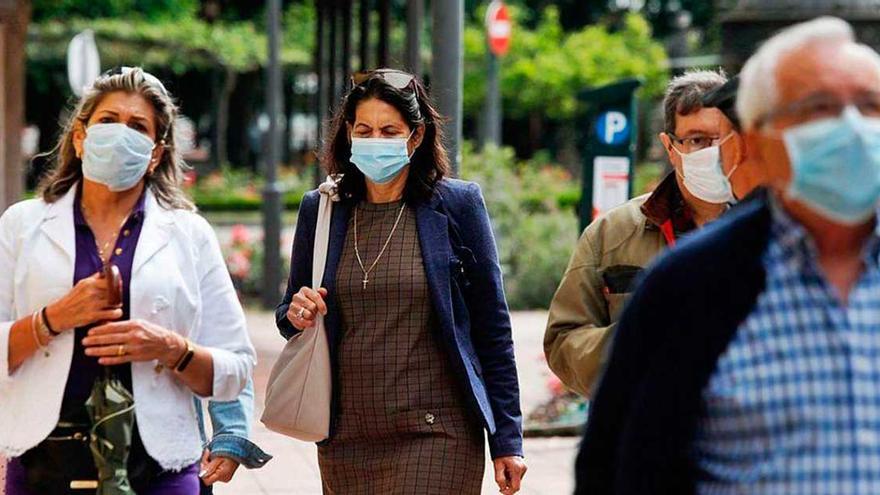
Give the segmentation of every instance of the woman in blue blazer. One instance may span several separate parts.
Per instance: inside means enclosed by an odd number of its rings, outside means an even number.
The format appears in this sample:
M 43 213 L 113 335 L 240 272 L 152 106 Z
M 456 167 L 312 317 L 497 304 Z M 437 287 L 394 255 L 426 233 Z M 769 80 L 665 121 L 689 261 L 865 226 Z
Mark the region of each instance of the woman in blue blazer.
M 441 118 L 430 103 L 424 87 L 413 75 L 393 70 L 385 69 L 356 74 L 333 122 L 323 161 L 331 176 L 340 177 L 337 192 L 341 200 L 334 205 L 323 287 L 317 291 L 309 289 L 319 193 L 309 192 L 302 202 L 295 236 L 288 290 L 276 313 L 276 322 L 285 339 L 313 325 L 317 312 L 325 314 L 334 376 L 331 437 L 319 446 L 319 461 L 325 493 L 479 493 L 483 479 L 485 430 L 494 464 L 495 478 L 503 494 L 517 493 L 526 468 L 522 458 L 522 431 L 518 384 L 509 317 L 495 243 L 481 191 L 476 184 L 448 179 L 449 167 L 439 125 Z

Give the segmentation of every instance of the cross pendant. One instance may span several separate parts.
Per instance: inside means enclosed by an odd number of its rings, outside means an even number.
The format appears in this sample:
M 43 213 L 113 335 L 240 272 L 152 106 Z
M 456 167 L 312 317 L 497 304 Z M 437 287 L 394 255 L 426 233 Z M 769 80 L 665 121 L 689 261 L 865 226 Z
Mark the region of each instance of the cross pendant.
M 369 280 L 366 276 L 362 281 L 363 290 L 365 290 L 366 289 L 369 282 Z

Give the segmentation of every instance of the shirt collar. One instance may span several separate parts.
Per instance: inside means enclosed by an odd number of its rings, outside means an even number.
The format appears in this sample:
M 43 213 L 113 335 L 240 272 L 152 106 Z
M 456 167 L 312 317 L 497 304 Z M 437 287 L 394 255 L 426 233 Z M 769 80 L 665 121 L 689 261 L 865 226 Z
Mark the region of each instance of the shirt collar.
M 82 189 L 82 181 L 76 185 L 76 192 L 74 204 L 74 224 L 78 227 L 88 227 L 88 224 L 82 211 L 81 205 Z M 147 192 L 147 187 L 144 188 L 135 205 L 129 218 L 129 221 L 141 222 L 144 218 L 145 214 L 145 208 Z
M 649 224 L 659 229 L 665 222 L 671 221 L 675 232 L 679 234 L 686 233 L 696 229 L 696 225 L 693 219 L 693 215 L 686 203 L 679 188 L 674 172 L 670 172 L 658 185 L 650 196 L 641 207 L 641 211 L 647 218 Z
M 771 194 L 768 200 L 772 219 L 771 234 L 775 241 L 782 250 L 781 254 L 790 256 L 794 255 L 818 261 L 818 252 L 814 240 L 804 226 L 798 222 L 786 212 L 778 198 Z M 862 258 L 869 267 L 880 267 L 880 222 L 878 222 L 862 249 Z M 876 218 L 880 218 L 880 210 L 878 210 Z

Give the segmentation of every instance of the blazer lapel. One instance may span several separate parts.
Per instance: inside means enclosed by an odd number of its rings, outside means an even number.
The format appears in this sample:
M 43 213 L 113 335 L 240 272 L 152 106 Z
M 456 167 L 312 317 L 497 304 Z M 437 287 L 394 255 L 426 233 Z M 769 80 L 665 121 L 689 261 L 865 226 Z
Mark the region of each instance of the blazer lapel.
M 41 230 L 60 250 L 66 254 L 72 266 L 75 261 L 76 252 L 75 243 L 75 231 L 73 217 L 73 204 L 75 200 L 77 185 L 73 185 L 70 189 L 62 198 L 49 205 L 46 211 L 45 216 L 40 226 Z
M 323 285 L 331 294 L 335 293 L 335 285 L 338 266 L 340 261 L 346 238 L 351 210 L 350 203 L 343 201 L 333 203 L 333 211 L 331 219 L 329 242 L 328 243 L 328 257 L 324 272 Z
M 173 226 L 173 219 L 170 212 L 159 205 L 152 191 L 148 190 L 145 200 L 144 223 L 135 253 L 135 257 L 133 263 L 132 274 L 136 273 L 157 253 L 169 243 Z
M 450 280 L 450 267 L 451 251 L 447 216 L 436 209 L 442 200 L 436 192 L 434 197 L 429 203 L 420 205 L 417 209 L 416 216 L 419 239 L 426 275 L 436 313 L 440 320 L 441 326 L 448 335 L 453 335 L 454 324 L 452 318 L 453 313 Z

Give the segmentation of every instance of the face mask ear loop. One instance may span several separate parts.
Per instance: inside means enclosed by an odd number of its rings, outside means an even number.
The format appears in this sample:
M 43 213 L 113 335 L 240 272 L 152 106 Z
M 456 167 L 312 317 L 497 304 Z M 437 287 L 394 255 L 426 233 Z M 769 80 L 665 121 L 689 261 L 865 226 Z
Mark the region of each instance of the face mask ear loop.
M 735 131 L 730 131 L 728 135 L 721 139 L 717 145 L 716 145 L 719 149 L 719 160 L 721 160 L 721 146 L 730 139 L 733 135 Z M 738 168 L 740 164 L 738 164 L 733 167 L 729 173 L 724 176 L 729 181 L 730 178 Z
M 728 181 L 730 179 L 739 166 L 737 163 L 725 177 Z
M 407 152 L 408 160 L 411 160 L 415 153 L 418 147 L 414 147 L 412 153 Z M 416 131 L 416 129 L 413 129 L 410 134 L 407 138 L 406 142 L 408 146 L 409 141 L 412 137 Z

